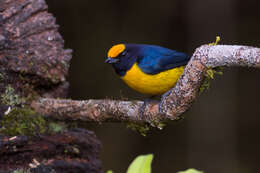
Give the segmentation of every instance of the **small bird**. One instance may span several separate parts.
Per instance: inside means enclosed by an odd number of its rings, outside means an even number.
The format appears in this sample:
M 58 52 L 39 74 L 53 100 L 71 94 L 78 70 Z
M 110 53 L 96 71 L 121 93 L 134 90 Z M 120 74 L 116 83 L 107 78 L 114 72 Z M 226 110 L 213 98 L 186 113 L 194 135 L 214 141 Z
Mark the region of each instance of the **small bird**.
M 112 47 L 108 52 L 107 56 L 106 63 L 112 64 L 115 71 L 128 86 L 137 91 L 143 94 L 154 96 L 161 95 L 165 93 L 174 87 L 184 70 L 184 66 L 189 62 L 190 57 L 184 53 L 154 45 L 138 44 L 117 44 Z

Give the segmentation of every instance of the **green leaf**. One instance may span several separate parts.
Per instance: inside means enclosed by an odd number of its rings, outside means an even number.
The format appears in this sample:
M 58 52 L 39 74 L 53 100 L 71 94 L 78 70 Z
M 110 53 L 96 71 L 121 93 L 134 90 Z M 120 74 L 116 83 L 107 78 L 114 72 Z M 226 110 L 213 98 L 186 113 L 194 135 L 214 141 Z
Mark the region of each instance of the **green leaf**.
M 130 165 L 127 171 L 127 173 L 151 173 L 151 165 L 153 157 L 153 154 L 149 154 L 147 155 L 143 155 L 139 156 L 136 158 L 135 159 Z
M 113 171 L 112 170 L 108 170 L 107 173 L 113 173 Z
M 195 169 L 192 168 L 185 171 L 181 171 L 177 173 L 203 173 L 203 171 L 199 171 Z

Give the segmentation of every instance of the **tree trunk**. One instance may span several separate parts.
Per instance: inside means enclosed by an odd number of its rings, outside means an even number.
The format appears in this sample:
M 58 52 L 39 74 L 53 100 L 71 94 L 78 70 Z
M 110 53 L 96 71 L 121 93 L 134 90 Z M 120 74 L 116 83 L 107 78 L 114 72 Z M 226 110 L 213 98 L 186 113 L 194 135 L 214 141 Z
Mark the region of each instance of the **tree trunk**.
M 69 85 L 66 80 L 72 51 L 69 49 L 64 49 L 64 42 L 61 36 L 58 32 L 58 26 L 55 22 L 55 18 L 47 12 L 47 6 L 44 0 L 1 0 L 0 3 L 0 92 L 0 117 L 5 118 L 13 110 L 19 110 L 30 105 L 30 102 L 39 97 L 58 98 L 62 98 L 66 97 Z M 18 169 L 30 170 L 32 172 L 70 172 L 89 172 L 93 173 L 102 172 L 101 164 L 98 159 L 98 155 L 100 148 L 100 143 L 92 132 L 80 129 L 73 129 L 58 133 L 39 134 L 35 132 L 33 137 L 29 137 L 22 135 L 13 137 L 3 134 L 0 137 L 0 171 L 6 172 Z M 6 124 L 1 123 L 2 129 L 8 128 Z

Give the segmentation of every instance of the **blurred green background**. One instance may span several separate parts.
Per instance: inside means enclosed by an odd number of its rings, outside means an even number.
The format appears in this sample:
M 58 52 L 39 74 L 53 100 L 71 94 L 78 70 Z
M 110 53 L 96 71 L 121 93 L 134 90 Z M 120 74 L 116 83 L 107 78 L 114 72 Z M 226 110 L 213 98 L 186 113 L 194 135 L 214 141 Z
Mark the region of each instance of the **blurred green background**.
M 70 82 L 70 97 L 74 99 L 105 98 L 117 98 L 126 97 L 132 99 L 141 99 L 145 97 L 128 88 L 116 75 L 111 67 L 104 63 L 108 49 L 116 43 L 139 43 L 154 44 L 185 52 L 191 55 L 196 47 L 210 42 L 214 42 L 217 35 L 221 36 L 221 44 L 239 44 L 260 47 L 260 1 L 254 0 L 168 0 L 159 1 L 151 0 L 115 0 L 99 1 L 79 0 L 75 1 L 67 0 L 47 0 L 50 12 L 54 14 L 60 27 L 59 31 L 65 39 L 65 47 L 73 49 L 73 58 L 71 62 L 70 74 L 68 78 Z M 260 142 L 259 138 L 260 124 L 260 111 L 259 107 L 260 90 L 260 70 L 244 68 L 233 68 L 224 70 L 224 75 L 216 78 L 211 84 L 210 90 L 200 96 L 189 111 L 185 113 L 185 119 L 178 122 L 171 122 L 161 131 L 154 129 L 146 138 L 128 129 L 125 124 L 117 123 L 90 124 L 85 125 L 95 132 L 103 144 L 101 154 L 104 170 L 111 169 L 118 173 L 125 172 L 129 164 L 139 154 L 154 153 L 153 172 L 158 173 L 175 172 L 192 167 L 203 170 L 207 173 L 228 173 L 232 172 L 241 173 L 258 172 L 259 166 Z

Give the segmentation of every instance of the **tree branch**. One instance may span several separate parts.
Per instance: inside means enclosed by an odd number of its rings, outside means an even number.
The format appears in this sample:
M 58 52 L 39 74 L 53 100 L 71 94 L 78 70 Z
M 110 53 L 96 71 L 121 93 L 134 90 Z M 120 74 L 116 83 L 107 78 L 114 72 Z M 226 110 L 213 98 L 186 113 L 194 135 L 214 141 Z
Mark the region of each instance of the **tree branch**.
M 148 123 L 155 125 L 161 121 L 169 120 L 173 120 L 189 109 L 197 96 L 202 80 L 207 69 L 216 67 L 225 66 L 229 67 L 234 66 L 252 67 L 259 68 L 260 66 L 260 49 L 252 47 L 244 46 L 220 45 L 212 46 L 204 45 L 196 49 L 183 74 L 173 89 L 172 87 L 170 94 L 162 100 L 161 105 L 159 102 L 149 103 L 144 112 L 143 116 L 139 116 L 139 110 L 143 103 L 142 101 L 126 101 L 103 99 L 105 100 L 86 100 L 82 101 L 54 99 L 42 98 L 33 102 L 31 106 L 38 112 L 46 116 L 64 120 L 79 120 L 96 122 L 117 121 L 121 121 L 143 123 Z

